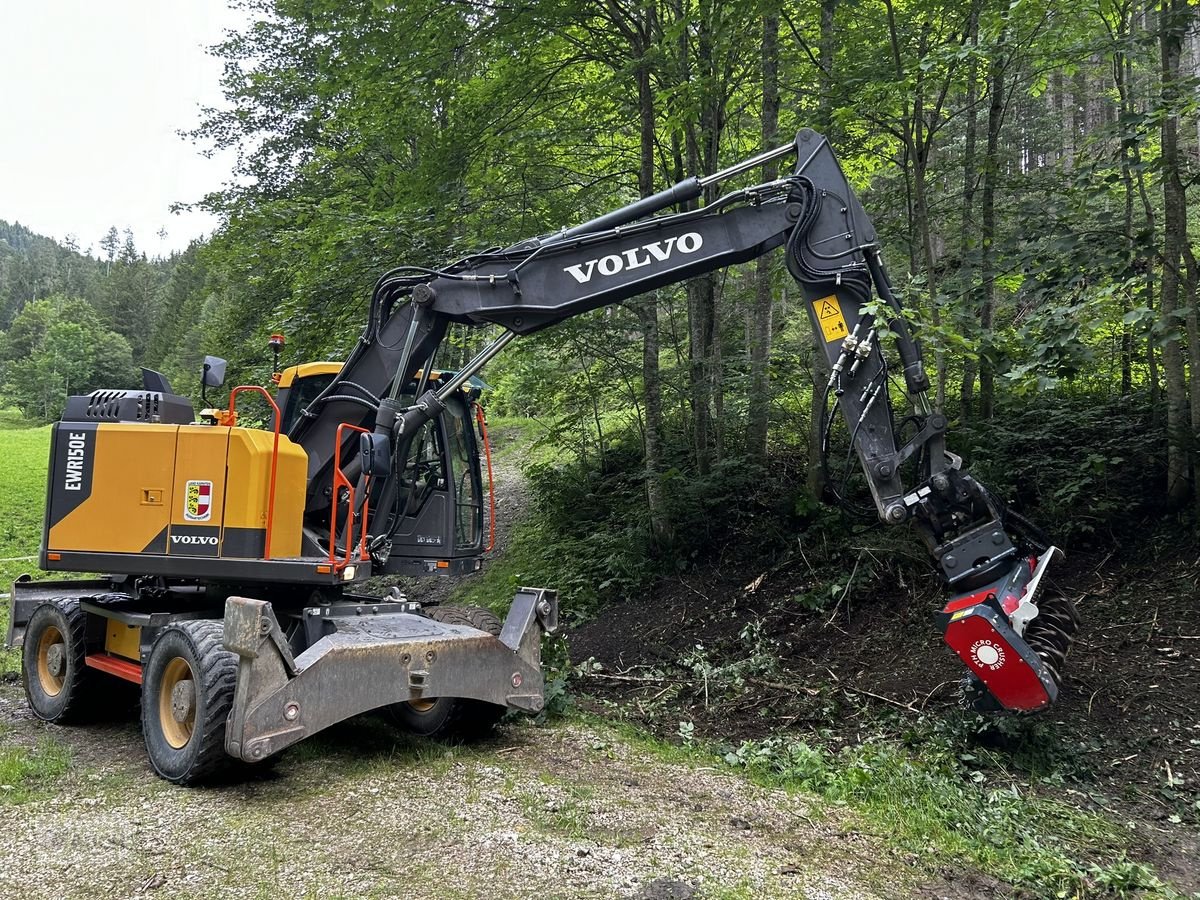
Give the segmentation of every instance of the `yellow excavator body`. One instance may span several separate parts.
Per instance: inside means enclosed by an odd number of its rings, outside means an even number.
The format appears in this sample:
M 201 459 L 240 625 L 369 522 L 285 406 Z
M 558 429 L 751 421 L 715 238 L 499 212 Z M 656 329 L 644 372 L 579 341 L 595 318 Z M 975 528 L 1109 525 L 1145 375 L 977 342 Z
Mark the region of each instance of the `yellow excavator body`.
M 274 433 L 241 427 L 136 423 L 66 423 L 54 427 L 43 551 L 49 569 L 100 568 L 103 561 L 90 558 L 97 554 L 265 559 Z M 300 556 L 307 467 L 305 451 L 281 434 L 276 465 L 274 511 L 271 517 L 270 559 Z

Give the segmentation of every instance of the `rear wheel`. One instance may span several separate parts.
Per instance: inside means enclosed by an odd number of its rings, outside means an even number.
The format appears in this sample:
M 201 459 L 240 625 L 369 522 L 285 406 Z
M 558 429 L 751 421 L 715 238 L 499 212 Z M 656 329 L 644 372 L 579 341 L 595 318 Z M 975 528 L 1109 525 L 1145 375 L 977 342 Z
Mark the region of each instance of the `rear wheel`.
M 169 626 L 160 633 L 151 650 L 143 672 L 142 697 L 142 727 L 149 759 L 156 772 L 165 779 L 180 784 L 191 784 L 209 779 L 229 769 L 235 761 L 225 753 L 226 724 L 232 706 L 237 670 L 237 656 L 223 647 L 223 624 L 215 621 L 183 621 Z
M 98 674 L 84 665 L 86 614 L 80 608 L 77 600 L 65 599 L 49 601 L 38 606 L 33 612 L 27 624 L 22 647 L 22 680 L 31 709 L 42 720 L 63 724 L 80 721 L 93 711 Z
M 479 739 L 490 733 L 506 712 L 505 707 L 473 699 L 449 697 L 440 697 L 395 704 L 388 708 L 391 715 L 398 725 L 413 734 L 449 742 L 463 742 Z M 437 606 L 424 611 L 428 617 L 443 623 L 469 626 L 498 637 L 501 632 L 501 622 L 493 613 L 483 608 L 455 606 Z

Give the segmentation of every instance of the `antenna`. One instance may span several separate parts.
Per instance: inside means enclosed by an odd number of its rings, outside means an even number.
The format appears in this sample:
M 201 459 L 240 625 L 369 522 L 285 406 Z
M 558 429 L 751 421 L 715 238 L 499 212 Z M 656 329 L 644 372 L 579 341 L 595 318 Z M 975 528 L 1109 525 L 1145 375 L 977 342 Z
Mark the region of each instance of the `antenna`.
M 282 350 L 286 343 L 285 336 L 280 333 L 273 333 L 270 337 L 268 343 L 273 355 L 272 375 L 271 378 L 274 383 L 278 384 L 280 380 L 279 357 Z

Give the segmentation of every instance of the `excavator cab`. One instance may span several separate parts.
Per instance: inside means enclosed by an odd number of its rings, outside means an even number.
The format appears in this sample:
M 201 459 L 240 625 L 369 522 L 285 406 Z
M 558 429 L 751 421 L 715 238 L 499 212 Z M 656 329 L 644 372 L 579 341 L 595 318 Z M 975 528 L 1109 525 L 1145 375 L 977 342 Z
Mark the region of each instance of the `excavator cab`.
M 321 361 L 301 364 L 284 369 L 278 376 L 276 400 L 281 412 L 281 432 L 288 433 L 303 411 L 328 387 L 342 367 L 342 363 Z
M 423 424 L 411 442 L 391 511 L 379 511 L 381 485 L 376 484 L 368 502 L 376 515 L 387 514 L 395 523 L 390 534 L 390 550 L 376 554 L 372 573 L 410 576 L 467 574 L 480 568 L 480 554 L 491 547 L 490 535 L 494 532 L 494 503 L 490 476 L 485 488 L 483 469 L 486 459 L 490 473 L 490 458 L 485 419 L 477 400 L 486 384 L 474 377 L 447 399 L 445 412 Z M 290 367 L 280 373 L 277 398 L 282 420 L 281 430 L 288 433 L 306 410 L 330 385 L 343 365 L 337 362 L 313 362 Z M 399 399 L 408 406 L 415 402 L 417 385 L 423 374 L 419 370 Z M 455 373 L 433 370 L 427 382 L 434 390 L 449 380 Z M 492 517 L 485 522 L 485 501 Z M 490 538 L 485 545 L 485 523 Z

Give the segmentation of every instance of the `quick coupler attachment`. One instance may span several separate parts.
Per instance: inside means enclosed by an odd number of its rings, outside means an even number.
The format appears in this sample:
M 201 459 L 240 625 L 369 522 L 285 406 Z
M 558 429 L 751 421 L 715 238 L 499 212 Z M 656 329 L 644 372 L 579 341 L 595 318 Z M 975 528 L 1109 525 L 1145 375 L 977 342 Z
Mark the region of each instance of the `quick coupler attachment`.
M 954 597 L 938 616 L 945 640 L 968 668 L 964 699 L 979 712 L 1033 712 L 1046 708 L 1057 699 L 1065 660 L 1080 621 L 1067 597 L 1042 596 L 1043 580 L 1048 567 L 1064 555 L 1057 547 L 1050 547 L 1040 555 L 1016 560 L 1008 574 L 982 588 Z

